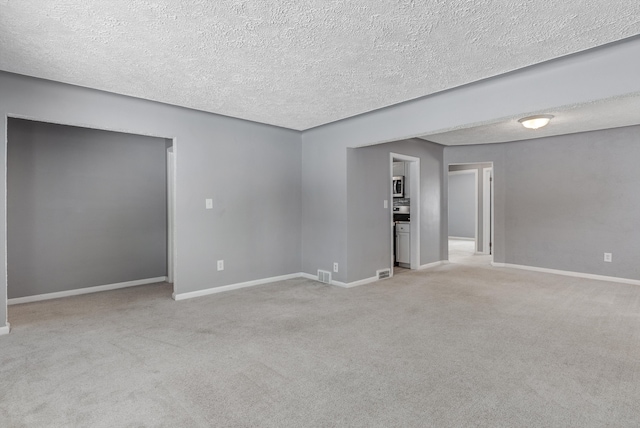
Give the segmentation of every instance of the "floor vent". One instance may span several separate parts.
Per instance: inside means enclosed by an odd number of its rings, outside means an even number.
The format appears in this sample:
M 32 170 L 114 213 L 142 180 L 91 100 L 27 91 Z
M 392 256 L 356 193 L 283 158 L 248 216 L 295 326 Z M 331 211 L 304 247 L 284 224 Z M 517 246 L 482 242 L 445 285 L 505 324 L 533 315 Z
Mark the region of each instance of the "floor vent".
M 329 284 L 331 284 L 332 279 L 331 278 L 331 272 L 322 270 L 318 270 L 318 281 Z
M 380 279 L 385 279 L 390 277 L 390 269 L 386 268 L 388 269 L 378 270 L 377 273 L 377 277 L 380 281 Z

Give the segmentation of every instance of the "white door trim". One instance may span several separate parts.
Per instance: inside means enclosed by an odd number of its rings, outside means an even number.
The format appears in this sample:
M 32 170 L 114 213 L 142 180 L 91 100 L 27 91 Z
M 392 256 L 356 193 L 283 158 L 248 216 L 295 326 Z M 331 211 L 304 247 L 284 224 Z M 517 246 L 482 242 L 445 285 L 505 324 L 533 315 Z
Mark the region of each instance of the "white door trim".
M 483 254 L 490 254 L 490 248 L 489 244 L 493 242 L 493 205 L 492 194 L 493 196 L 492 188 L 493 184 L 491 179 L 493 174 L 493 167 L 486 167 L 482 169 L 483 171 L 483 248 L 482 250 Z
M 420 224 L 421 220 L 420 185 L 420 158 L 391 152 L 389 160 L 389 169 L 390 199 L 391 203 L 390 212 L 393 213 L 393 192 L 391 188 L 391 182 L 393 174 L 393 164 L 394 160 L 399 161 L 408 162 L 410 170 L 409 176 L 410 182 L 410 193 L 409 197 L 411 201 L 410 225 L 411 233 L 411 256 L 410 269 L 415 270 L 420 268 Z M 390 247 L 392 256 L 391 265 L 392 276 L 394 263 L 393 256 L 393 242 L 395 238 L 392 233 Z M 391 218 L 393 224 L 393 214 Z
M 479 205 L 478 182 L 478 168 L 474 169 L 468 169 L 464 170 L 448 171 L 448 175 L 474 174 L 474 216 L 475 228 L 474 235 L 475 247 L 476 247 L 475 251 L 479 251 L 478 244 L 479 213 Z M 447 214 L 449 209 L 448 199 L 447 202 Z
M 153 133 L 148 133 L 113 127 L 96 126 L 95 124 L 89 125 L 77 122 L 52 120 L 51 118 L 45 118 L 39 115 L 35 116 L 12 113 L 8 113 L 4 118 L 5 123 L 4 148 L 4 155 L 6 160 L 8 145 L 8 122 L 9 118 L 23 119 L 46 123 L 64 125 L 92 129 L 125 133 L 128 134 L 170 139 L 173 141 L 174 155 L 174 167 L 175 165 L 175 157 L 177 142 L 177 138 L 160 135 Z M 0 282 L 0 293 L 4 294 L 5 302 L 5 327 L 0 327 L 0 334 L 5 334 L 9 331 L 8 308 L 8 284 L 6 276 Z M 7 264 L 8 250 L 7 241 L 5 238 L 4 245 L 4 259 L 3 261 L 6 269 Z M 5 218 L 4 229 L 6 235 L 7 227 L 6 219 L 7 203 L 7 197 L 5 192 L 4 206 Z M 176 258 L 175 255 L 175 234 L 173 240 L 174 251 L 172 267 L 175 273 Z M 7 166 L 5 165 L 4 171 L 5 179 L 5 184 L 7 177 Z M 174 208 L 176 199 L 175 196 L 175 176 L 174 179 Z M 174 294 L 176 288 L 174 282 L 173 290 Z M 4 293 L 1 292 L 4 287 Z
M 175 155 L 173 146 L 168 148 L 167 149 L 167 282 L 174 284 L 174 272 L 175 254 L 174 233 L 175 189 Z

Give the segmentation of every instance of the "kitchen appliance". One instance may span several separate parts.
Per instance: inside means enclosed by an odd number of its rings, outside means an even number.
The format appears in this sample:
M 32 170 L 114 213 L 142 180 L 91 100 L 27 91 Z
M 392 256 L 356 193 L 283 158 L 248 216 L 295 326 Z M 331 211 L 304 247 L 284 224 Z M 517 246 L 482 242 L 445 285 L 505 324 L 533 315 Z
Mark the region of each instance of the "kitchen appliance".
M 406 198 L 394 198 L 392 210 L 393 216 L 393 222 L 402 221 L 410 221 L 410 199 Z
M 410 207 L 408 206 L 394 206 L 393 209 L 393 221 L 409 221 L 410 219 Z
M 404 176 L 394 176 L 392 177 L 392 181 L 393 197 L 395 198 L 400 197 L 398 198 L 403 198 L 404 196 Z

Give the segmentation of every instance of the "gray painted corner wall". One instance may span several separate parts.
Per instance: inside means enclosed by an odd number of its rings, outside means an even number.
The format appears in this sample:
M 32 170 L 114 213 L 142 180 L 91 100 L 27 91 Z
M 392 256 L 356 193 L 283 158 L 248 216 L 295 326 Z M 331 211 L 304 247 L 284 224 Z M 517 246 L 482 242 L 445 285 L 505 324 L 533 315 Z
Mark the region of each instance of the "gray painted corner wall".
M 640 126 L 634 126 L 525 141 L 481 146 L 447 147 L 445 151 L 445 163 L 456 163 L 494 160 L 495 248 L 494 261 L 499 262 L 640 280 L 638 217 L 640 219 L 640 194 L 637 189 L 640 178 L 637 162 L 640 157 Z M 603 252 L 613 252 L 613 263 L 604 263 Z
M 360 148 L 348 149 L 347 160 L 348 178 L 347 182 L 348 228 L 348 283 L 375 276 L 376 270 L 391 267 L 391 221 L 392 223 L 390 192 L 391 188 L 390 153 L 396 153 L 420 158 L 421 199 L 420 238 L 420 265 L 443 260 L 441 225 L 443 214 L 441 202 L 443 156 L 443 146 L 417 139 L 412 139 Z M 384 209 L 383 200 L 388 200 L 389 208 Z
M 14 117 L 173 139 L 176 165 L 175 258 L 174 291 L 179 294 L 253 280 L 300 272 L 301 264 L 301 137 L 299 132 L 109 93 L 4 72 L 0 72 L 0 117 Z M 0 282 L 0 327 L 6 318 L 6 282 Z M 5 171 L 0 176 L 0 200 L 5 198 Z M 225 271 L 217 272 L 215 260 L 225 259 Z M 205 210 L 205 198 L 214 199 L 214 210 Z M 6 118 L 0 122 L 0 135 L 6 136 Z M 0 152 L 0 164 L 5 166 L 6 152 L 3 148 Z M 6 278 L 5 264 L 0 262 L 0 278 Z M 5 226 L 0 228 L 0 240 L 6 240 Z M 5 225 L 5 213 L 0 210 L 0 224 Z M 0 258 L 6 260 L 6 252 L 2 248 Z M 6 137 L 2 144 L 6 149 Z
M 165 276 L 167 272 L 167 245 L 166 143 L 165 139 L 9 118 L 8 123 L 7 176 L 8 298 L 14 298 Z
M 448 208 L 449 236 L 476 239 L 476 229 L 476 177 L 474 174 L 475 170 L 468 171 L 470 172 L 453 174 L 450 172 L 448 176 Z
M 302 186 L 304 190 L 302 201 L 302 247 L 302 271 L 315 276 L 318 269 L 332 271 L 333 262 L 338 262 L 342 269 L 332 275 L 332 280 L 347 282 L 347 252 L 347 149 L 346 143 L 338 140 L 332 141 L 305 141 L 303 136 L 302 161 Z

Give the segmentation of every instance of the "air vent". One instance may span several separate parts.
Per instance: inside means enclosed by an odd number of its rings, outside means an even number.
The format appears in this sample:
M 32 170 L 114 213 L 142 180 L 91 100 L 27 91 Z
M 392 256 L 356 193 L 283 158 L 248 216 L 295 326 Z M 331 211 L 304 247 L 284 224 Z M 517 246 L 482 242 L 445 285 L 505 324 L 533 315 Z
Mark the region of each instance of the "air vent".
M 390 269 L 386 268 L 388 269 L 378 270 L 377 272 L 377 276 L 379 280 L 381 279 L 385 279 L 390 277 Z
M 332 279 L 331 278 L 331 272 L 322 270 L 318 270 L 318 281 L 329 284 L 331 284 Z

